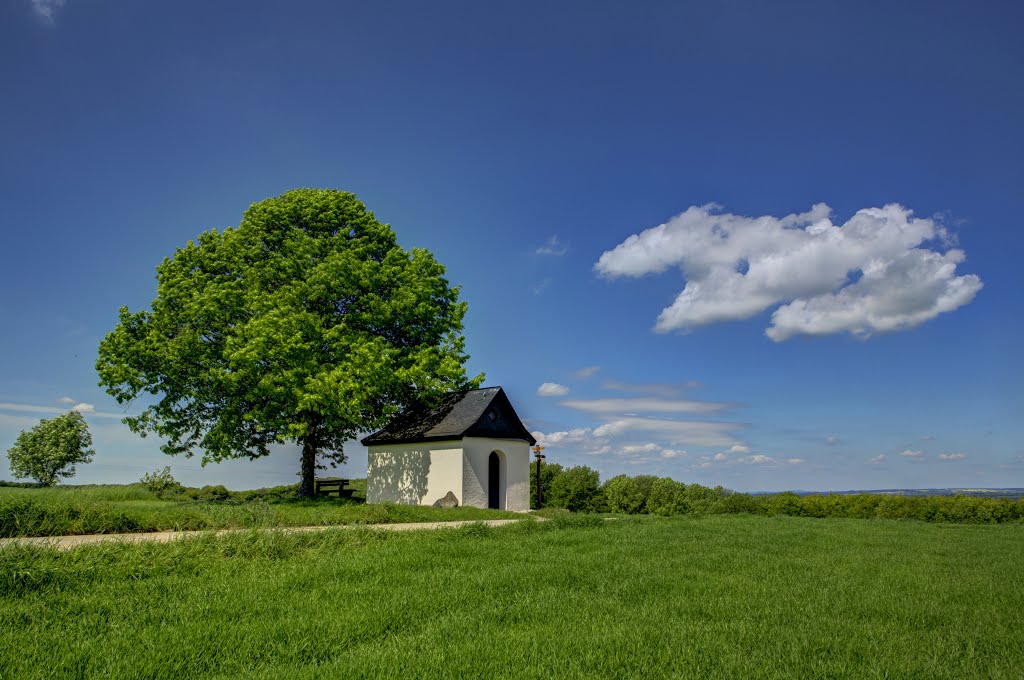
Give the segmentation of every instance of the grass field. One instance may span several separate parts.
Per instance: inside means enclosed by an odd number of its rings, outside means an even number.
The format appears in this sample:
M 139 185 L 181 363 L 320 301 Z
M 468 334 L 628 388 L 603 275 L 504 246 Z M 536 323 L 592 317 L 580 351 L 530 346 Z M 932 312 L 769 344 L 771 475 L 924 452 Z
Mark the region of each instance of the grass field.
M 352 500 L 326 497 L 305 500 L 292 497 L 251 498 L 240 502 L 214 502 L 189 499 L 178 495 L 162 499 L 140 485 L 95 485 L 36 488 L 0 487 L 0 537 L 81 534 L 262 527 L 491 519 L 518 516 L 513 513 L 473 508 L 438 509 L 427 507 L 391 505 L 366 505 L 363 501 L 366 480 L 358 480 L 357 493 Z
M 972 526 L 909 522 L 732 516 L 604 521 L 588 515 L 494 529 L 479 527 L 404 535 L 358 530 L 299 535 L 256 532 L 163 545 L 97 546 L 66 552 L 23 547 L 0 549 L 0 674 L 4 677 L 538 677 L 659 677 L 1021 678 L 1024 664 L 1024 525 Z

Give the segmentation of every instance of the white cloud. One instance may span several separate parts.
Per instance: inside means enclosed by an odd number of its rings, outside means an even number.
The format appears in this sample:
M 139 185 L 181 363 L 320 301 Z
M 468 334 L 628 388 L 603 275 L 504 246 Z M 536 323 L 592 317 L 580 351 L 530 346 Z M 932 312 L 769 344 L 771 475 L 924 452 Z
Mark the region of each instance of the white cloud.
M 576 371 L 574 375 L 580 379 L 584 379 L 589 378 L 598 373 L 601 367 L 597 365 L 582 368 Z
M 730 449 L 730 453 L 739 453 L 737 454 L 749 453 L 750 449 L 748 446 L 741 444 L 734 444 Z
M 910 458 L 915 459 L 920 459 L 925 456 L 925 452 L 921 450 L 906 449 L 900 453 L 901 456 Z
M 795 465 L 806 463 L 806 459 L 796 458 L 787 458 L 784 462 L 788 464 Z
M 49 23 L 53 23 L 56 10 L 65 5 L 65 0 L 31 0 L 31 5 L 37 16 Z
M 719 452 L 714 455 L 713 460 L 719 462 L 726 461 L 728 457 L 725 452 Z
M 750 217 L 717 212 L 717 205 L 694 206 L 666 223 L 633 235 L 600 257 L 594 268 L 608 278 L 660 273 L 678 265 L 687 279 L 682 293 L 658 316 L 655 331 L 689 330 L 703 325 L 748 318 L 779 304 L 765 333 L 777 342 L 799 334 L 820 335 L 847 332 L 865 338 L 873 333 L 909 328 L 969 303 L 983 286 L 977 275 L 956 276 L 956 266 L 965 258 L 962 250 L 951 249 L 944 253 L 930 249 L 930 242 L 951 240 L 943 227 L 931 219 L 914 218 L 911 211 L 896 204 L 860 210 L 843 225 L 834 225 L 827 204 L 817 204 L 807 213 L 777 218 L 772 216 Z
M 661 448 L 658 444 L 652 443 L 647 443 L 640 445 L 626 445 L 622 446 L 622 452 L 627 455 L 633 455 L 637 454 L 658 452 Z
M 78 403 L 78 401 L 70 397 L 66 396 L 61 396 L 56 402 L 64 404 L 69 404 L 69 405 Z
M 563 406 L 595 414 L 673 413 L 713 414 L 729 408 L 731 404 L 691 400 L 652 398 L 603 398 L 588 400 L 573 400 L 561 402 Z
M 683 389 L 692 389 L 699 386 L 699 383 L 692 381 L 682 384 L 655 383 L 641 384 L 627 383 L 614 380 L 607 380 L 602 383 L 602 387 L 607 390 L 612 390 L 630 393 L 654 395 L 665 398 L 672 398 L 678 396 Z
M 967 458 L 966 454 L 960 453 L 941 453 L 937 456 L 939 460 L 962 460 Z
M 19 413 L 30 413 L 46 415 L 58 415 L 66 413 L 69 409 L 49 406 L 40 406 L 28 404 L 9 403 L 4 402 L 0 404 L 0 411 L 14 412 Z M 121 413 L 97 412 L 92 404 L 82 402 L 77 404 L 71 409 L 91 416 L 120 419 L 124 418 L 127 414 Z
M 867 463 L 873 465 L 878 465 L 884 463 L 887 457 L 886 454 L 879 454 L 879 455 L 868 460 Z
M 537 396 L 547 397 L 564 396 L 568 394 L 570 390 L 567 386 L 556 383 L 549 382 L 545 382 L 538 387 L 537 392 Z
M 668 448 L 663 448 L 660 453 L 661 457 L 668 459 L 682 457 L 687 457 L 688 453 L 684 450 L 680 450 Z
M 548 277 L 536 283 L 531 286 L 531 291 L 534 295 L 538 295 L 542 294 L 547 287 L 551 284 L 552 280 L 550 277 Z
M 554 256 L 564 256 L 568 251 L 568 247 L 563 245 L 558 238 L 557 235 L 551 235 L 545 243 L 537 248 L 535 252 L 539 255 Z
M 754 455 L 748 456 L 738 459 L 738 462 L 748 464 L 765 464 L 776 463 L 775 459 L 769 456 L 761 454 Z
M 672 444 L 686 444 L 700 446 L 728 446 L 736 442 L 729 432 L 739 428 L 738 424 L 722 422 L 687 421 L 633 416 L 613 420 L 594 429 L 592 434 L 597 437 L 610 437 L 626 433 L 651 435 L 655 439 L 661 439 Z
M 578 428 L 570 430 L 547 433 L 539 431 L 535 431 L 530 434 L 542 445 L 570 444 L 583 442 L 591 433 L 590 428 Z
M 839 437 L 830 435 L 825 438 L 825 443 L 830 446 L 838 445 L 841 441 Z

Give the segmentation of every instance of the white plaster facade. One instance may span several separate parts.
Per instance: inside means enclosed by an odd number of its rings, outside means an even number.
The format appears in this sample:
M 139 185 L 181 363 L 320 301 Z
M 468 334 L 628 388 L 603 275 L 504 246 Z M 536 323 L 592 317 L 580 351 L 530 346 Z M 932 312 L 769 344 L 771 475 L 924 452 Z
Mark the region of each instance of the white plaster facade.
M 467 436 L 461 439 L 413 443 L 388 443 L 368 446 L 367 503 L 390 502 L 413 505 L 431 505 L 451 491 L 462 506 L 489 508 L 489 475 L 490 453 L 497 453 L 499 475 L 497 508 L 513 511 L 529 511 L 529 443 L 521 440 L 496 439 Z

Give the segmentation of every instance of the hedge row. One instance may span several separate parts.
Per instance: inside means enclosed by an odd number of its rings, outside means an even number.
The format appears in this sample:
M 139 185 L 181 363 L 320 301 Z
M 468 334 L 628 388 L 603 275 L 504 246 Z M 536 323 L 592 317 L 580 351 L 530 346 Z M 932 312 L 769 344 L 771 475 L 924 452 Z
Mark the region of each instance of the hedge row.
M 966 496 L 902 496 L 875 494 L 838 494 L 801 496 L 791 492 L 760 495 L 738 493 L 719 487 L 711 488 L 696 484 L 685 484 L 667 477 L 619 475 L 600 484 L 599 473 L 586 466 L 563 468 L 557 464 L 547 464 L 542 471 L 542 507 L 557 507 L 579 512 L 606 512 L 632 514 L 683 515 L 742 513 L 770 516 L 779 515 L 822 518 L 909 519 L 931 522 L 964 523 L 995 523 L 1024 521 L 1024 500 L 997 499 Z M 534 468 L 531 472 L 531 503 L 536 508 L 536 472 Z

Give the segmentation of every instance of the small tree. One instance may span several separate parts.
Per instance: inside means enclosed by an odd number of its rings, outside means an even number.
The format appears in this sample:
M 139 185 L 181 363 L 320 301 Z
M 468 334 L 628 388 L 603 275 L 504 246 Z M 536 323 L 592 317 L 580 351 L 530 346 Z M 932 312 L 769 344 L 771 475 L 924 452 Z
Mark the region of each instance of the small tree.
M 32 478 L 44 486 L 53 486 L 60 477 L 71 478 L 76 472 L 76 465 L 90 463 L 95 453 L 91 447 L 92 439 L 84 418 L 79 412 L 73 411 L 50 419 L 43 419 L 31 430 L 21 432 L 7 453 L 12 473 L 19 478 Z
M 599 512 L 604 509 L 605 504 L 600 484 L 598 471 L 592 469 L 587 466 L 577 466 L 566 469 L 554 478 L 545 500 L 545 506 L 565 508 L 574 512 Z
M 553 483 L 554 479 L 560 475 L 563 469 L 561 465 L 556 463 L 546 463 L 541 465 L 541 477 L 542 503 L 546 508 L 550 505 L 548 495 Z M 536 509 L 537 491 L 537 467 L 534 461 L 530 465 L 530 498 L 531 508 Z

